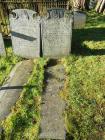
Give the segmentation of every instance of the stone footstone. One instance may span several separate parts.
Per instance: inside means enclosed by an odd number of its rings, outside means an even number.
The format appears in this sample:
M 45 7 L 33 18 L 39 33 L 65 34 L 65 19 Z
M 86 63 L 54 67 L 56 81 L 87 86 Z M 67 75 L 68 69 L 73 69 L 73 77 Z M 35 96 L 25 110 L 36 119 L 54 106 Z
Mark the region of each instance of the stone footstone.
M 24 58 L 36 58 L 40 56 L 40 17 L 35 15 L 38 14 L 34 11 L 26 9 L 16 9 L 18 10 L 13 10 L 11 14 L 10 15 L 10 22 L 11 36 L 13 48 L 13 50 L 15 54 Z
M 3 38 L 1 32 L 0 35 L 0 56 L 6 56 L 6 54 L 4 44 Z
M 47 85 L 45 88 L 44 92 L 42 96 L 42 103 L 41 120 L 41 132 L 39 138 L 42 139 L 50 139 L 65 140 L 66 136 L 66 133 L 64 125 L 64 118 L 63 114 L 65 109 L 65 103 L 63 99 L 62 100 L 59 94 L 63 90 L 64 86 L 64 82 L 66 78 L 65 73 L 65 71 L 63 65 L 58 64 L 58 65 L 52 67 L 48 67 L 48 70 L 47 68 L 45 73 L 46 77 L 46 81 L 45 81 Z M 61 76 L 61 80 L 60 78 Z
M 0 121 L 5 119 L 10 112 L 11 111 L 11 107 L 15 104 L 18 99 L 20 95 L 22 90 L 23 90 L 24 84 L 27 82 L 30 75 L 32 71 L 33 67 L 33 62 L 31 60 L 27 60 L 25 61 L 19 62 L 14 68 L 11 72 L 8 79 L 5 84 L 1 87 L 0 88 Z

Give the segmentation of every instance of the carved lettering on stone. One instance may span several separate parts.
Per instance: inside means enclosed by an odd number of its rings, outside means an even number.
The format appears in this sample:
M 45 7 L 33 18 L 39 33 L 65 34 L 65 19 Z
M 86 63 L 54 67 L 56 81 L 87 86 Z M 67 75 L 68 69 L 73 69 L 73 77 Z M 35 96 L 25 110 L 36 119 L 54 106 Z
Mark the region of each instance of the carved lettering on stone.
M 6 56 L 6 54 L 4 44 L 3 38 L 1 32 L 0 35 L 0 56 Z
M 69 55 L 71 50 L 71 46 L 72 30 L 72 18 L 68 18 L 65 17 L 61 18 L 52 18 L 44 19 L 42 23 L 42 45 L 43 55 L 49 57 L 59 57 Z
M 25 9 L 16 9 L 18 10 L 13 10 L 13 11 L 10 15 L 10 23 L 12 39 L 13 50 L 15 54 L 25 58 L 32 58 L 39 57 L 40 55 L 40 17 L 36 16 L 36 12 L 35 12 L 31 10 Z

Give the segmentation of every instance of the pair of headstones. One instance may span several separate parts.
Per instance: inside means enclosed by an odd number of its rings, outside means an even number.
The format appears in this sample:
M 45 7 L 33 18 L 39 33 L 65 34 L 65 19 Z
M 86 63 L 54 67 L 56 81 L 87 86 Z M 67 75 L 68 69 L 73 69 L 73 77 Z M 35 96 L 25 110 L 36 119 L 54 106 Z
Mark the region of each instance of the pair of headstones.
M 16 9 L 18 10 L 14 10 L 10 16 L 10 22 L 11 34 L 13 49 L 15 54 L 21 56 L 21 57 L 30 58 L 40 57 L 40 55 L 47 57 L 57 57 L 69 55 L 71 50 L 71 46 L 72 28 L 72 17 L 66 16 L 65 17 L 65 13 L 64 9 L 60 9 L 48 10 L 48 14 L 46 17 L 42 18 L 38 16 L 37 17 L 37 13 L 31 10 L 23 9 Z

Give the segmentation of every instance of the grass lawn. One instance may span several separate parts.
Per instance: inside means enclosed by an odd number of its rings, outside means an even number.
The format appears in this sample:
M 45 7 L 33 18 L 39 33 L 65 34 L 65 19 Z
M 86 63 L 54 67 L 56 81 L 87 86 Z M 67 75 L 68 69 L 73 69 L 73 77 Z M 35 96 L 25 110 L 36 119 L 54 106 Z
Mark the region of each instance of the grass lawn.
M 72 54 L 71 56 L 66 59 L 65 60 L 66 69 L 68 74 L 68 89 L 69 89 L 67 101 L 68 101 L 67 118 L 68 118 L 67 123 L 68 139 L 81 140 L 104 140 L 105 138 L 105 20 L 105 16 L 96 14 L 97 13 L 91 12 L 88 15 L 87 23 L 85 29 L 78 30 L 74 30 L 73 33 Z

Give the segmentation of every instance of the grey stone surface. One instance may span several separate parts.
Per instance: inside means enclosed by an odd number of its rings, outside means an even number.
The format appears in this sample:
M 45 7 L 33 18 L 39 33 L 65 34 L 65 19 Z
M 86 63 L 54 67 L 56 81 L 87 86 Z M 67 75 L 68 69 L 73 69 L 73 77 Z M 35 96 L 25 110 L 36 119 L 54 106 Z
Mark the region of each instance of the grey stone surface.
M 10 26 L 11 30 L 12 40 L 13 49 L 15 54 L 20 56 L 23 57 L 28 58 L 32 58 L 39 57 L 40 55 L 40 17 L 36 16 L 36 12 L 32 11 L 33 10 L 21 9 L 16 9 L 18 10 L 13 10 L 13 11 L 10 15 Z
M 52 67 L 48 67 L 48 68 L 45 73 L 46 78 L 46 82 L 45 80 L 47 86 L 46 86 L 44 91 L 43 94 L 42 98 L 42 102 L 41 121 L 41 132 L 39 138 L 42 139 L 50 139 L 65 140 L 66 134 L 65 128 L 64 125 L 64 117 L 63 115 L 65 107 L 65 103 L 63 99 L 62 100 L 59 94 L 63 90 L 64 86 L 64 82 L 66 78 L 65 73 L 65 71 L 63 65 L 59 65 L 61 64 Z
M 74 22 L 73 26 L 74 24 L 73 28 L 76 29 L 80 29 L 84 27 L 85 27 L 86 21 L 86 14 L 82 12 L 76 11 L 74 11 Z
M 71 46 L 72 30 L 72 18 L 68 17 L 65 17 L 61 18 L 53 18 L 43 19 L 42 24 L 42 44 L 43 56 L 53 58 L 65 56 L 69 55 L 71 51 Z
M 11 72 L 8 79 L 5 84 L 1 87 L 0 88 L 0 121 L 5 119 L 10 112 L 11 111 L 11 107 L 15 104 L 18 99 L 23 88 L 22 87 L 27 81 L 32 71 L 33 67 L 33 62 L 30 60 L 25 60 L 27 61 L 23 61 L 17 64 Z
M 0 56 L 6 56 L 6 54 L 4 44 L 3 38 L 1 32 L 0 35 Z
M 64 16 L 64 12 L 66 11 L 62 8 L 50 8 L 52 9 L 48 9 L 47 13 L 48 11 L 48 18 L 63 18 Z

